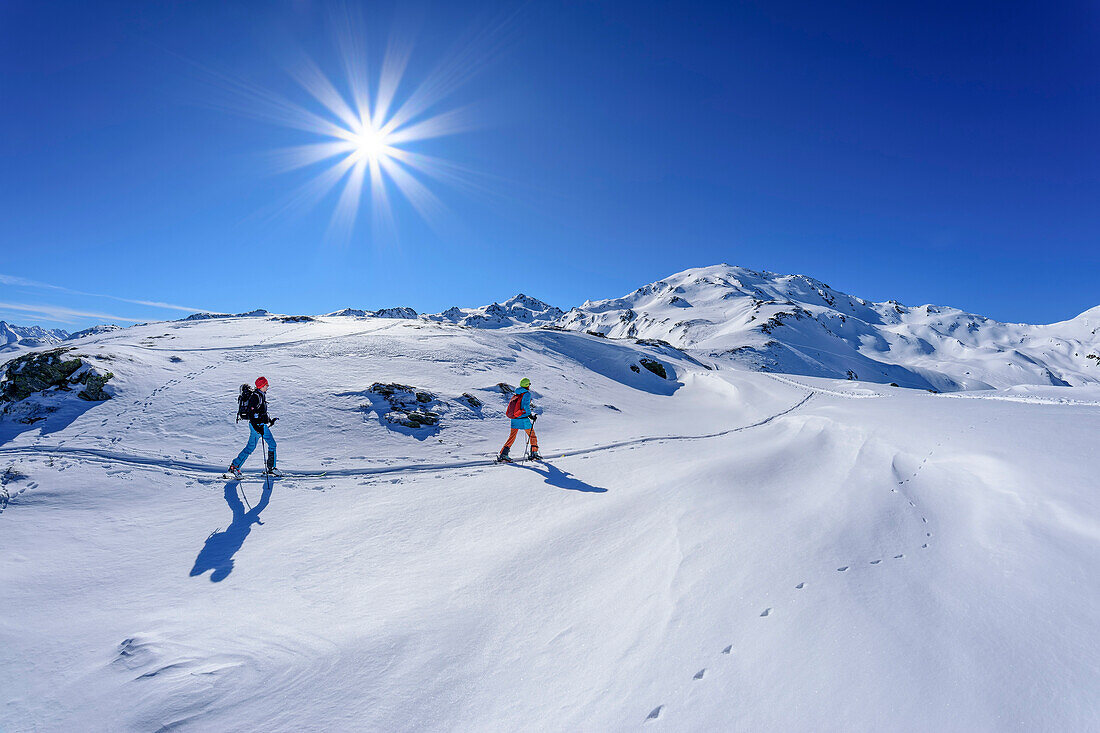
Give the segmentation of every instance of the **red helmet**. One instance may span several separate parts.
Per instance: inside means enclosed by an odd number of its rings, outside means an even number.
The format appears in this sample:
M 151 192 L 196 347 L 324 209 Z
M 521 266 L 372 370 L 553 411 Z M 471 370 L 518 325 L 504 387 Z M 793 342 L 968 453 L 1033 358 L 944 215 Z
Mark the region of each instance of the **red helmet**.
M 261 376 L 255 380 L 255 385 L 257 389 L 261 389 L 268 386 L 268 381 L 265 377 Z

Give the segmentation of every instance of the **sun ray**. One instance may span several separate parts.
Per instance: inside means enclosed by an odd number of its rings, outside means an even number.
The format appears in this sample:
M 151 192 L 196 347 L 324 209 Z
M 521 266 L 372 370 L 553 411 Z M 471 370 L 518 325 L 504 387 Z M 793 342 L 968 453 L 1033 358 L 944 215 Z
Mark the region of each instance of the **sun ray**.
M 389 112 L 398 88 L 403 77 L 413 48 L 412 39 L 391 33 L 381 71 L 375 105 L 371 119 L 372 124 L 380 130 Z
M 445 212 L 446 208 L 442 201 L 423 184 L 412 175 L 399 163 L 393 158 L 386 158 L 381 161 L 381 166 L 393 181 L 397 188 L 417 211 L 426 222 L 434 228 L 438 227 Z
M 479 127 L 473 105 L 469 105 L 451 110 L 387 133 L 386 138 L 389 144 L 393 145 L 441 137 L 468 132 Z
M 473 105 L 444 108 L 449 98 L 482 70 L 501 49 L 514 16 L 486 24 L 455 45 L 420 83 L 406 86 L 414 50 L 414 34 L 407 31 L 418 12 L 403 9 L 405 23 L 391 29 L 373 81 L 365 31 L 366 21 L 362 7 L 340 2 L 326 17 L 343 72 L 334 74 L 302 52 L 283 68 L 304 92 L 303 104 L 255 85 L 206 70 L 229 99 L 222 105 L 243 114 L 317 136 L 313 141 L 272 151 L 265 157 L 275 174 L 309 169 L 310 178 L 257 215 L 274 218 L 316 207 L 338 190 L 325 238 L 350 241 L 362 218 L 359 210 L 369 202 L 372 239 L 378 245 L 396 242 L 397 227 L 391 184 L 417 215 L 436 228 L 448 209 L 429 184 L 440 184 L 475 193 L 486 189 L 469 170 L 445 159 L 410 150 L 406 146 L 475 130 L 480 123 Z
M 277 149 L 268 153 L 266 157 L 274 173 L 284 173 L 310 166 L 328 159 L 340 156 L 345 156 L 353 149 L 354 143 L 341 139 L 301 145 L 285 148 Z
M 356 124 L 359 117 L 332 83 L 316 64 L 313 60 L 303 54 L 295 64 L 289 66 L 287 70 L 291 77 L 331 113 L 338 118 L 345 127 L 350 127 Z
M 372 233 L 376 242 L 388 239 L 395 239 L 396 227 L 388 193 L 384 184 L 380 162 L 376 159 L 369 162 L 372 205 Z
M 357 219 L 360 200 L 366 171 L 369 161 L 366 157 L 359 157 L 351 169 L 331 218 L 328 231 L 328 235 L 338 241 L 345 242 L 349 240 Z

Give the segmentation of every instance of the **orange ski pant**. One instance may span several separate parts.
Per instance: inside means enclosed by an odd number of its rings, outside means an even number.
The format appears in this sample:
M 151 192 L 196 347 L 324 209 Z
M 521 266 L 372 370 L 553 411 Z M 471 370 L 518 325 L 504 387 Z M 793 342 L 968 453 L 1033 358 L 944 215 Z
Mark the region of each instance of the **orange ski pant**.
M 525 430 L 529 438 L 532 451 L 537 452 L 538 450 L 538 442 L 533 427 Z M 504 446 L 506 448 L 510 448 L 513 444 L 520 429 L 514 428 L 510 428 L 510 434 Z

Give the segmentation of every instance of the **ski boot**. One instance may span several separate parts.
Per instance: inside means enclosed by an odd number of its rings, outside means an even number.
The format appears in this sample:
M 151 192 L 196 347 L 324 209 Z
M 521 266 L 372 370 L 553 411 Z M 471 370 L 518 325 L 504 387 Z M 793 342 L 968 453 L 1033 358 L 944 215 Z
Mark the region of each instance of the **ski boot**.
M 239 468 L 235 465 L 231 464 L 228 469 L 227 473 L 237 480 L 241 480 L 244 478 L 243 474 Z
M 534 461 L 542 461 L 542 457 L 537 450 L 533 450 L 528 456 L 529 460 Z
M 510 448 L 505 446 L 501 451 L 497 459 L 497 463 L 512 463 L 513 461 L 509 456 Z
M 274 451 L 269 451 L 265 463 L 264 475 L 273 478 L 280 478 L 284 475 L 275 466 L 275 455 Z

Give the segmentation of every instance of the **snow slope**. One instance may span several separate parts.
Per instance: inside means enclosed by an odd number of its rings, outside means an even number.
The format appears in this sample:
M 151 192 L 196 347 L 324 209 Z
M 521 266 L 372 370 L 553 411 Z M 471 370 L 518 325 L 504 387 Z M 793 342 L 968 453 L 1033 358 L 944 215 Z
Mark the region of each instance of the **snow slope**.
M 89 337 L 78 352 L 111 365 L 114 400 L 71 406 L 34 425 L 0 424 L 0 540 L 0 729 L 7 730 L 762 731 L 1089 730 L 1100 717 L 1100 597 L 1100 517 L 1094 444 L 1100 424 L 1100 387 L 1030 387 L 939 395 L 860 382 L 708 368 L 672 348 L 542 329 L 479 330 L 417 320 L 336 317 L 301 323 L 235 317 L 155 324 Z M 228 482 L 217 478 L 248 432 L 232 422 L 237 385 L 262 373 L 273 383 L 269 395 L 285 480 Z M 508 429 L 500 383 L 526 376 L 532 379 L 545 464 L 490 465 Z M 441 426 L 417 431 L 386 423 L 374 382 L 397 382 L 431 392 Z M 668 379 L 638 367 L 643 358 L 663 365 Z
M 763 273 L 724 264 L 687 270 L 615 299 L 588 302 L 569 311 L 559 323 L 567 328 L 600 332 L 612 337 L 659 338 L 714 358 L 728 359 L 747 368 L 824 377 L 848 377 L 888 384 L 944 391 L 997 388 L 1023 384 L 1050 385 L 1100 384 L 1100 306 L 1066 322 L 1048 325 L 1005 324 L 949 307 L 927 305 L 912 308 L 893 301 L 874 303 L 842 293 L 813 278 Z

